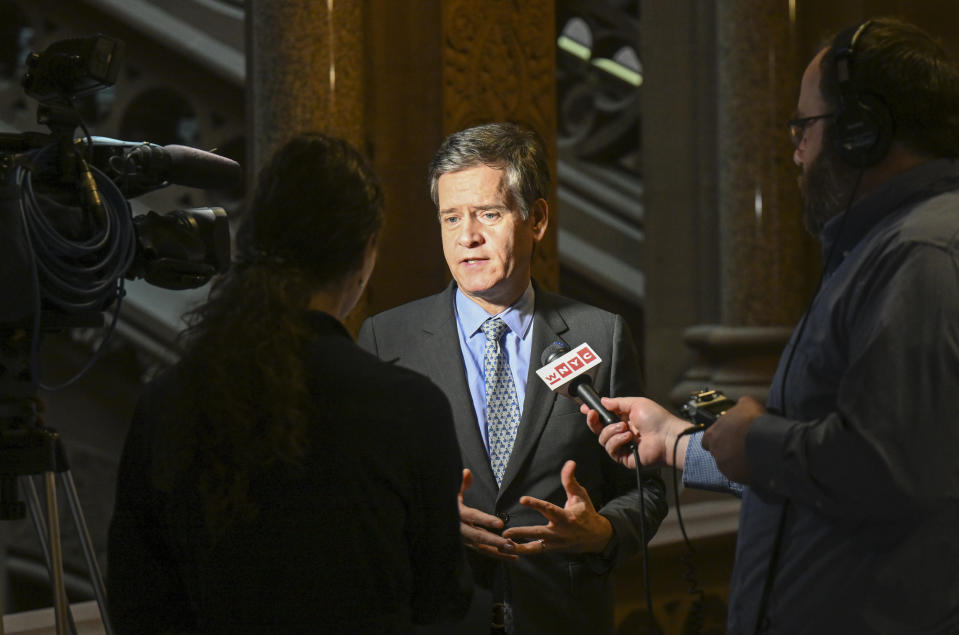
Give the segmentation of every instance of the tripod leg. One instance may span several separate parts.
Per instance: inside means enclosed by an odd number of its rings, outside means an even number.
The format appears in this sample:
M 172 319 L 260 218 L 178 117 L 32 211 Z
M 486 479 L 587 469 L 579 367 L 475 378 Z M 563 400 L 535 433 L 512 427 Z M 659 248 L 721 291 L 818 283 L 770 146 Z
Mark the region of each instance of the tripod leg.
M 51 564 L 50 559 L 50 553 L 47 538 L 47 530 L 45 518 L 41 510 L 39 499 L 39 495 L 32 477 L 26 475 L 25 481 L 27 501 L 30 511 L 30 513 L 46 564 L 49 573 Z
M 62 553 L 60 547 L 59 527 L 53 471 L 44 474 L 49 477 L 45 482 L 47 495 L 48 513 L 50 509 L 51 497 L 53 505 L 49 531 L 40 503 L 39 494 L 35 483 L 30 475 L 23 478 L 26 486 L 27 501 L 44 557 L 53 590 L 57 634 L 62 635 L 65 631 L 63 619 L 72 635 L 77 633 L 72 614 L 68 609 L 63 578 Z M 51 547 L 51 542 L 56 545 L 56 555 Z M 51 534 L 56 533 L 55 541 Z
M 49 533 L 53 592 L 57 634 L 65 633 L 67 629 L 67 618 L 69 611 L 65 589 L 59 519 L 56 497 L 56 487 L 55 474 L 52 470 L 44 473 Z
M 60 473 L 61 482 L 73 516 L 74 523 L 78 530 L 91 581 L 98 605 L 106 635 L 112 635 L 113 631 L 109 619 L 107 609 L 105 588 L 101 571 L 98 564 L 92 544 L 92 540 L 81 507 L 75 483 L 70 469 Z
M 0 554 L 0 558 L 4 558 L 4 566 L 0 568 L 0 635 L 4 635 L 5 631 L 3 622 L 5 613 L 4 608 L 4 601 L 6 590 L 7 579 L 6 562 L 5 563 L 6 556 L 5 552 Z

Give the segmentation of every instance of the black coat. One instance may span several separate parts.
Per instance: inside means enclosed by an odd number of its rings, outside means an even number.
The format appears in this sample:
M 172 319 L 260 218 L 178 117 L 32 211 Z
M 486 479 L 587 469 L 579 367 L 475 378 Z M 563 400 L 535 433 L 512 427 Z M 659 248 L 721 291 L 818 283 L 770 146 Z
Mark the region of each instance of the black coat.
M 174 497 L 155 486 L 150 467 L 161 460 L 173 425 L 204 425 L 199 421 L 176 414 L 181 380 L 176 367 L 147 386 L 136 411 L 121 459 L 114 516 L 110 527 L 108 585 L 110 613 L 118 633 L 163 631 L 395 633 L 408 632 L 413 624 L 458 618 L 468 605 L 469 589 L 456 503 L 462 467 L 448 403 L 438 388 L 418 374 L 383 363 L 358 348 L 338 321 L 325 314 L 312 313 L 315 338 L 304 346 L 308 381 L 316 406 L 308 453 L 300 468 L 281 463 L 250 483 L 250 498 L 261 507 L 253 521 L 233 524 L 225 536 L 215 542 L 206 539 L 198 503 L 188 491 Z

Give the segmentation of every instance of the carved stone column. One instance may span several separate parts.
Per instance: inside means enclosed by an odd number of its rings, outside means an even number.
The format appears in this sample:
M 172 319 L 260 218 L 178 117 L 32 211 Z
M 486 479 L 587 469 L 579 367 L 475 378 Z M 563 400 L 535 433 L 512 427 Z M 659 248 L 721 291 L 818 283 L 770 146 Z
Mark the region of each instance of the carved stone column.
M 363 37 L 367 2 L 301 2 L 294 0 L 248 0 L 246 17 L 247 35 L 247 95 L 251 150 L 249 170 L 256 171 L 275 148 L 296 133 L 307 130 L 318 130 L 344 137 L 362 149 L 365 141 L 365 55 Z
M 343 136 L 367 153 L 383 183 L 388 219 L 381 238 L 378 262 L 364 301 L 351 316 L 350 325 L 355 328 L 364 316 L 440 290 L 449 277 L 442 253 L 438 227 L 426 180 L 426 166 L 446 134 L 471 125 L 492 120 L 517 120 L 533 126 L 546 139 L 555 177 L 555 72 L 553 3 L 546 0 L 491 0 L 480 3 L 464 0 L 397 2 L 390 0 L 332 0 L 309 2 L 282 0 L 247 0 L 248 94 L 252 166 L 259 166 L 272 148 L 299 130 L 318 129 Z M 549 232 L 534 258 L 534 275 L 546 288 L 557 288 L 555 186 L 550 198 L 552 214 Z
M 546 236 L 534 253 L 533 275 L 544 287 L 554 290 L 558 287 L 556 168 L 555 16 L 553 2 L 546 0 L 489 0 L 482 2 L 471 0 L 447 0 L 442 7 L 442 93 L 444 134 L 491 120 L 511 120 L 527 124 L 537 130 L 546 144 L 550 158 L 552 189 L 549 197 L 550 221 Z
M 789 326 L 750 327 L 746 326 L 733 327 L 718 325 L 699 325 L 688 328 L 684 334 L 687 345 L 696 352 L 695 361 L 672 391 L 670 397 L 674 404 L 685 402 L 691 393 L 705 387 L 721 388 L 729 397 L 735 398 L 748 394 L 764 401 L 781 352 L 792 330 Z
M 368 3 L 364 1 L 340 2 L 300 2 L 296 0 L 246 0 L 247 94 L 249 182 L 255 184 L 255 175 L 273 151 L 298 132 L 314 130 L 343 137 L 362 150 L 367 149 L 366 89 L 368 85 L 365 33 Z M 356 330 L 366 312 L 367 299 L 363 297 L 347 322 L 352 330 Z
M 689 391 L 703 384 L 720 387 L 734 397 L 746 393 L 764 397 L 780 353 L 814 286 L 818 251 L 802 227 L 796 168 L 791 161 L 792 149 L 783 125 L 795 108 L 801 74 L 806 62 L 798 58 L 795 19 L 789 0 L 732 0 L 716 4 L 718 122 L 719 308 L 720 326 L 695 326 L 685 333 L 686 342 L 699 355 L 695 366 L 673 390 L 673 401 L 683 400 Z
M 805 305 L 806 295 L 802 292 L 812 288 L 809 272 L 811 242 L 802 228 L 796 166 L 792 163 L 792 149 L 784 125 L 794 112 L 804 61 L 799 62 L 788 0 L 737 0 L 717 5 L 718 58 L 719 180 L 721 320 L 727 326 L 760 326 L 792 324 Z

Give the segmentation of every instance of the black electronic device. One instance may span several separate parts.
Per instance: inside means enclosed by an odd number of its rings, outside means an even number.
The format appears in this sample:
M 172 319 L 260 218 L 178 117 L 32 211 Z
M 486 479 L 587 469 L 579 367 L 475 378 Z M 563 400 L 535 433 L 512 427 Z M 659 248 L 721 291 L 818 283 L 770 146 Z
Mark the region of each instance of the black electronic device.
M 832 46 L 839 93 L 839 107 L 834 117 L 833 138 L 837 152 L 843 161 L 854 167 L 863 168 L 877 164 L 886 156 L 893 137 L 894 124 L 890 111 L 880 96 L 873 93 L 858 90 L 854 84 L 855 46 L 872 21 L 866 21 L 859 25 L 845 29 L 837 35 Z
M 680 409 L 683 416 L 699 426 L 708 427 L 731 407 L 735 405 L 735 401 L 725 396 L 721 391 L 714 389 L 704 389 L 692 394 L 687 402 L 683 404 Z
M 26 94 L 43 104 L 57 104 L 66 105 L 72 100 L 92 93 L 115 84 L 124 50 L 124 42 L 102 35 L 90 37 L 66 39 L 55 42 L 42 52 L 32 52 L 26 59 L 27 70 L 22 80 L 22 85 Z

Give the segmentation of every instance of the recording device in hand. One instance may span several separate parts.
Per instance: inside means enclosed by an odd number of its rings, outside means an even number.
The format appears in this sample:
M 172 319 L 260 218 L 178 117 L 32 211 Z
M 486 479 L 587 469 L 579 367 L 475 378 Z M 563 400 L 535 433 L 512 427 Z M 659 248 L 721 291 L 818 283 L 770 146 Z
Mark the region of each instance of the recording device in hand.
M 705 388 L 689 396 L 689 400 L 681 406 L 680 410 L 683 416 L 692 422 L 704 428 L 709 426 L 728 409 L 735 405 L 734 401 L 728 398 L 719 390 Z
M 114 318 L 97 352 L 67 385 L 81 376 L 96 360 L 116 325 L 125 279 L 144 278 L 148 283 L 171 289 L 197 288 L 230 266 L 230 233 L 226 211 L 220 207 L 175 210 L 164 214 L 151 212 L 134 217 L 128 198 L 174 183 L 197 187 L 222 188 L 243 178 L 240 166 L 230 159 L 190 148 L 92 138 L 74 105 L 77 99 L 112 85 L 117 78 L 125 45 L 117 39 L 98 35 L 57 41 L 42 52 L 30 53 L 22 83 L 25 93 L 38 101 L 37 121 L 51 131 L 0 135 L 0 310 L 0 466 L 0 520 L 23 518 L 26 508 L 18 498 L 17 478 L 39 474 L 45 475 L 50 536 L 59 536 L 54 475 L 60 474 L 81 539 L 107 633 L 111 632 L 105 609 L 103 585 L 58 433 L 44 426 L 39 415 L 37 388 L 46 388 L 39 378 L 38 343 L 42 332 L 75 327 L 103 326 L 103 311 L 115 304 Z M 63 567 L 58 540 L 51 539 L 45 548 L 53 588 L 57 633 L 64 632 L 69 616 L 63 583 Z M 27 488 L 34 516 L 40 508 L 35 488 Z

